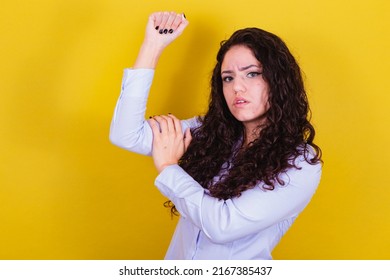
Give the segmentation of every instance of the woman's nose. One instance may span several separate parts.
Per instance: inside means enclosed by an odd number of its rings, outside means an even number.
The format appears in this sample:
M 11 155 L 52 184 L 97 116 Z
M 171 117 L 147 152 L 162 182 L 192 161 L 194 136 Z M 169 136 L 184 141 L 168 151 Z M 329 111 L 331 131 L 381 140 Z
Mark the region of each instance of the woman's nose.
M 233 89 L 236 95 L 239 92 L 245 92 L 246 90 L 245 82 L 244 82 L 242 78 L 238 77 L 235 80 L 234 78 Z

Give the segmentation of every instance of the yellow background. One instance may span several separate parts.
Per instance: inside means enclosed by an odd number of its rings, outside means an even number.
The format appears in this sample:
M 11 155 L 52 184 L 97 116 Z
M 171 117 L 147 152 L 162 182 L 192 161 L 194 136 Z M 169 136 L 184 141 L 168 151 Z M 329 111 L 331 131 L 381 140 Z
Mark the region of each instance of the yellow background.
M 154 187 L 155 171 L 151 159 L 124 151 L 112 145 L 108 139 L 110 121 L 120 88 L 123 69 L 132 65 L 142 40 L 147 17 L 150 12 L 161 10 L 185 11 L 190 23 L 188 29 L 162 56 L 156 75 L 147 114 L 164 114 L 172 112 L 183 119 L 205 112 L 208 94 L 208 82 L 220 41 L 226 38 L 237 28 L 256 26 L 278 34 L 285 40 L 303 68 L 319 144 L 323 150 L 325 162 L 322 181 L 315 197 L 274 251 L 274 259 L 390 259 L 390 237 L 389 122 L 390 117 L 389 56 L 389 5 L 387 0 L 362 1 L 322 0 L 241 1 L 179 0 L 98 0 L 92 1 L 68 0 L 2 1 L 0 18 L 0 259 L 161 259 L 164 255 L 176 223 L 162 205 L 165 199 Z

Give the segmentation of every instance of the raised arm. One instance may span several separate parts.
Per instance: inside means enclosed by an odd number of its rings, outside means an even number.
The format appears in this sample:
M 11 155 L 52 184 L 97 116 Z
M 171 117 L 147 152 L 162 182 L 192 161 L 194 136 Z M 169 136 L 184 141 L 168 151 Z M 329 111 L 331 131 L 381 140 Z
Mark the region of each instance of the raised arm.
M 111 123 L 110 132 L 110 141 L 114 144 L 122 148 L 135 152 L 143 154 L 150 155 L 152 147 L 152 135 L 151 130 L 145 119 L 146 104 L 149 92 L 152 82 L 155 68 L 164 49 L 182 33 L 188 24 L 184 14 L 179 14 L 172 12 L 159 12 L 150 14 L 146 28 L 145 37 L 136 60 L 132 68 L 125 70 L 120 95 L 114 111 L 114 115 Z M 187 122 L 184 122 L 182 126 L 191 125 Z

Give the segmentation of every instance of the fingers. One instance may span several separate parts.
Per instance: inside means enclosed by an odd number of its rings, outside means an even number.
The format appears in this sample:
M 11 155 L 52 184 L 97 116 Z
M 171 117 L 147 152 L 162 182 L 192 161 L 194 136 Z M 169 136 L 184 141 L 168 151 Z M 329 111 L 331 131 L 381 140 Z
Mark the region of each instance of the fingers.
M 173 33 L 174 29 L 171 27 L 173 27 L 173 23 L 175 20 L 177 16 L 176 13 L 171 13 L 168 18 L 164 26 L 164 28 L 163 33 L 166 34 L 169 32 L 169 33 Z M 160 33 L 161 35 L 161 32 Z
M 160 124 L 160 129 L 161 133 L 174 133 L 175 131 L 175 126 L 173 120 L 168 116 L 161 115 L 159 116 L 155 116 L 153 119 L 158 122 L 159 126 Z
M 154 29 L 159 30 L 160 27 L 162 23 L 162 12 L 156 12 L 158 13 L 154 13 L 150 15 L 149 19 L 153 22 L 154 28 Z
M 168 24 L 167 24 L 171 16 L 171 13 L 167 12 L 162 12 L 160 16 L 161 18 L 161 22 L 159 28 L 159 32 L 160 34 L 165 33 L 165 34 L 167 33 L 167 29 L 166 28 Z
M 158 59 L 159 55 L 167 46 L 178 38 L 183 32 L 188 24 L 188 22 L 183 13 L 179 14 L 174 12 L 157 12 L 150 15 L 146 29 L 144 41 L 144 46 L 146 50 L 153 51 L 158 53 L 157 58 Z M 142 58 L 148 62 L 137 63 L 137 68 L 142 68 L 138 66 L 141 64 L 142 66 L 146 65 L 153 68 L 156 66 L 157 62 L 153 60 L 150 62 L 147 58 Z M 148 58 L 150 56 L 144 55 Z
M 183 15 L 185 14 L 176 14 L 176 15 L 171 25 L 171 28 L 174 30 L 176 30 L 183 21 Z
M 165 115 L 153 116 L 149 121 L 149 123 L 154 126 L 157 126 L 160 133 L 168 133 L 175 134 L 183 136 L 183 134 L 180 120 L 172 114 L 167 114 L 169 115 Z
M 158 121 L 154 118 L 150 118 L 148 121 L 149 124 L 153 132 L 153 134 L 161 133 L 160 125 Z
M 189 23 L 187 19 L 186 18 L 184 13 L 182 13 L 178 19 L 177 17 L 178 23 L 177 28 L 175 32 L 180 35 L 188 25 Z
M 185 151 L 187 150 L 188 146 L 189 146 L 192 139 L 191 131 L 190 128 L 187 128 L 186 132 L 185 130 L 184 141 L 184 145 Z
M 153 136 L 152 156 L 156 167 L 159 173 L 169 165 L 178 164 L 183 155 L 186 151 L 192 139 L 190 131 L 188 128 L 183 136 L 180 120 L 171 114 L 164 116 L 165 115 L 151 117 L 148 122 L 152 130 Z
M 183 13 L 177 14 L 179 13 L 171 12 L 158 12 L 151 15 L 151 18 L 154 22 L 154 29 L 155 29 L 161 34 L 171 34 L 175 32 L 176 30 L 180 30 L 180 34 L 188 24 L 188 22 L 185 17 Z
M 181 135 L 183 134 L 182 132 L 182 128 L 180 120 L 173 115 L 171 114 L 168 115 L 168 116 L 172 121 L 174 125 L 174 128 L 176 132 L 177 133 Z

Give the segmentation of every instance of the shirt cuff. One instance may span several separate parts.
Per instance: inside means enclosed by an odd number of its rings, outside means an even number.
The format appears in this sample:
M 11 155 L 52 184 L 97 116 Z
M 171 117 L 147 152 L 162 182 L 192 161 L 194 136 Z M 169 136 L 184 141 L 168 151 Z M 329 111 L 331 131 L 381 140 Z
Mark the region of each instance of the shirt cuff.
M 125 68 L 122 83 L 122 91 L 125 95 L 127 93 L 126 88 L 139 89 L 145 89 L 143 90 L 132 90 L 131 93 L 132 97 L 145 97 L 145 92 L 149 93 L 148 92 L 151 86 L 153 80 L 155 69 L 141 69 Z

